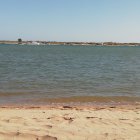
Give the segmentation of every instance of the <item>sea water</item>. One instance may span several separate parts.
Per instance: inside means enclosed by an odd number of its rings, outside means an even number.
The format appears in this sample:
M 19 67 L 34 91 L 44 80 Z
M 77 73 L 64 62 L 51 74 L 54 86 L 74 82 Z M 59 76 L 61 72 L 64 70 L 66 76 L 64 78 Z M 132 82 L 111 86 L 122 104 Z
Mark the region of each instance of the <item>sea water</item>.
M 140 47 L 120 46 L 79 46 L 45 45 L 34 46 L 36 45 L 0 45 L 0 104 L 17 103 L 33 103 L 42 102 L 46 103 L 55 99 L 63 99 L 63 101 L 71 99 L 71 101 L 78 101 L 86 99 L 87 103 L 93 97 L 95 102 L 97 98 L 101 98 L 120 97 L 119 99 L 126 97 L 131 97 L 137 99 L 140 97 Z

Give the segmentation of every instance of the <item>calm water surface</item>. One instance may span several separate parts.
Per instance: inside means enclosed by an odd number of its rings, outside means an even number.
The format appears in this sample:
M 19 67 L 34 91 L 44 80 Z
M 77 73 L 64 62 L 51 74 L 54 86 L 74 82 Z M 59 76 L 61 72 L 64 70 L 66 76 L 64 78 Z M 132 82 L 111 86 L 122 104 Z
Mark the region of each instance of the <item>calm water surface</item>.
M 15 45 L 0 45 L 0 104 L 10 103 L 35 102 L 49 102 L 48 98 L 58 98 L 66 100 L 69 97 L 79 97 L 79 100 L 84 97 L 88 102 L 88 97 L 119 97 L 117 96 L 140 98 L 140 47 L 106 47 L 84 46 L 37 46 Z

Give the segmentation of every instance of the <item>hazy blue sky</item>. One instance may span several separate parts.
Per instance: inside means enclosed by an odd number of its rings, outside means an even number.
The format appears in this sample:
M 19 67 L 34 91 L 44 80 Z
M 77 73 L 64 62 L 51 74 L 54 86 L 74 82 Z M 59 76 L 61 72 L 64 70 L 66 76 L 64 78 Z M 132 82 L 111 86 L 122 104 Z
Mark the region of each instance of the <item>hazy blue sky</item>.
M 38 40 L 75 41 L 106 41 L 129 42 L 140 42 L 140 0 L 0 0 L 0 40 L 15 40 L 20 37 L 24 40 Z

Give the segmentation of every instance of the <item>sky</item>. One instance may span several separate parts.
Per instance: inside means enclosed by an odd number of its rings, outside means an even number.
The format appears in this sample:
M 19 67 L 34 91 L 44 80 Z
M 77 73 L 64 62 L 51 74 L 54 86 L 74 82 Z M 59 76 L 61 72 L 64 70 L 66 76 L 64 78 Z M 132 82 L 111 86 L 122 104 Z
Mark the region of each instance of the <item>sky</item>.
M 84 41 L 103 42 L 107 41 L 120 42 L 140 42 L 140 0 L 0 0 L 0 40 L 16 40 L 21 37 L 24 40 L 29 40 L 62 41 Z

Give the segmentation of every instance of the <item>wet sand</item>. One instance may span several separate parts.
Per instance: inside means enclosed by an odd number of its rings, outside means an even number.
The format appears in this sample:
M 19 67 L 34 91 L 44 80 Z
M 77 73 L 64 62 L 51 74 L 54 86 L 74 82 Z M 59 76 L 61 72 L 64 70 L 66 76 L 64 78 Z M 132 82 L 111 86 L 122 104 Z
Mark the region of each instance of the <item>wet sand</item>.
M 128 105 L 123 106 L 103 106 L 97 107 L 89 106 L 91 107 L 81 106 L 77 106 L 73 107 L 67 106 L 61 106 L 53 107 L 49 106 L 47 107 L 43 106 L 37 107 L 29 106 L 21 107 L 11 106 L 0 107 L 0 140 L 58 140 L 114 140 L 139 140 L 140 136 L 140 105 Z

